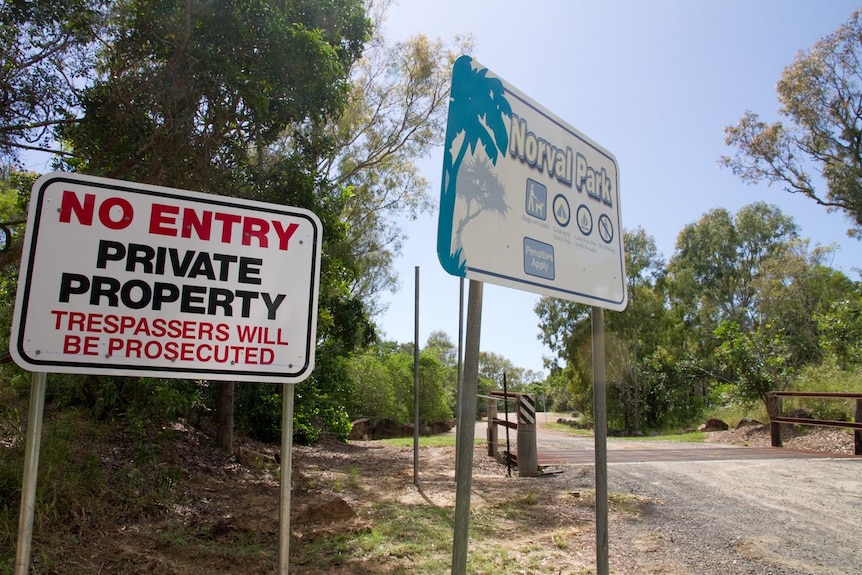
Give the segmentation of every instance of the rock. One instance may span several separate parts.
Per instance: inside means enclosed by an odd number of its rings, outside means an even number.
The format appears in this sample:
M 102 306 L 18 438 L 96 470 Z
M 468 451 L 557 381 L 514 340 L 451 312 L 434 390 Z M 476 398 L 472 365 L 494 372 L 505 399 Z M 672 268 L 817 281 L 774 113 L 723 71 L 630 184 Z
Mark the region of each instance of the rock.
M 351 506 L 343 498 L 336 497 L 327 501 L 300 507 L 291 522 L 298 527 L 292 533 L 293 538 L 311 541 L 362 533 L 370 532 L 370 526 L 358 516 Z
M 712 418 L 708 420 L 703 424 L 698 427 L 698 431 L 712 432 L 729 430 L 728 424 L 721 420 Z
M 403 437 L 412 437 L 414 433 L 414 427 L 412 423 L 400 425 L 391 420 L 372 420 L 368 418 L 363 418 L 353 421 L 349 440 L 373 440 Z M 450 431 L 455 425 L 455 420 L 446 421 L 420 425 L 419 432 L 423 436 L 440 434 Z
M 349 439 L 354 440 L 371 440 L 372 426 L 370 418 L 361 418 L 353 422 L 351 432 L 349 435 Z
M 577 420 L 564 418 L 558 418 L 557 421 L 558 424 L 566 425 L 570 427 L 576 428 L 580 428 L 581 426 Z
M 246 447 L 239 447 L 236 451 L 237 460 L 243 465 L 250 468 L 262 470 L 275 466 L 278 464 L 275 457 L 271 455 L 258 452 Z
M 754 419 L 750 418 L 742 418 L 735 427 L 736 430 L 740 429 L 744 427 L 759 426 L 763 425 L 762 423 Z

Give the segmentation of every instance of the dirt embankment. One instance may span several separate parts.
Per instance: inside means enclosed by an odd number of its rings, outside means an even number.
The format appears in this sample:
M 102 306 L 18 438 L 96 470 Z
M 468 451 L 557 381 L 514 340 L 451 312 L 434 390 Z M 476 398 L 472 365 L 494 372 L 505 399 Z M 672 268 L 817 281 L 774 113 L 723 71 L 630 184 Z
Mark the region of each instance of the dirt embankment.
M 841 460 L 719 461 L 615 464 L 608 469 L 611 494 L 610 539 L 611 572 L 617 574 L 708 575 L 712 574 L 833 575 L 851 573 L 862 564 L 862 552 L 855 539 L 862 528 L 862 458 Z M 266 456 L 257 462 L 239 463 L 235 455 L 215 450 L 212 439 L 191 429 L 178 429 L 163 453 L 164 465 L 179 465 L 184 469 L 176 504 L 132 517 L 117 513 L 113 522 L 81 510 L 68 530 L 34 543 L 35 572 L 70 573 L 164 573 L 168 574 L 273 573 L 278 559 L 278 447 L 243 441 L 243 447 Z M 292 573 L 393 573 L 408 568 L 414 558 L 396 557 L 371 562 L 355 556 L 311 565 L 305 558 L 305 547 L 325 538 L 366 532 L 375 527 L 366 510 L 384 504 L 431 507 L 452 513 L 455 491 L 454 448 L 422 448 L 419 489 L 413 483 L 413 449 L 361 441 L 294 448 L 291 529 Z M 563 466 L 560 473 L 541 478 L 507 478 L 506 467 L 486 455 L 484 446 L 475 448 L 471 505 L 474 513 L 514 501 L 532 500 L 530 525 L 514 525 L 471 539 L 471 545 L 502 549 L 520 570 L 499 573 L 582 575 L 595 568 L 595 516 L 590 499 L 594 473 L 592 465 Z M 820 430 L 785 440 L 786 446 L 847 452 L 849 435 Z M 710 434 L 709 441 L 768 446 L 768 430 L 751 429 Z M 125 468 L 123 452 L 107 450 L 103 462 L 108 468 Z

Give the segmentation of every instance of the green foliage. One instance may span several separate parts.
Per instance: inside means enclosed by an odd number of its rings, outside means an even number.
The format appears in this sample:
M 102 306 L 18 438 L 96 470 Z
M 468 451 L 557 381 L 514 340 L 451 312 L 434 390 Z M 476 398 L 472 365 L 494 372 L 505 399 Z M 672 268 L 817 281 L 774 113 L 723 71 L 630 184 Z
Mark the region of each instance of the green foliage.
M 113 39 L 100 54 L 105 75 L 83 91 L 84 116 L 76 123 L 65 126 L 61 133 L 84 163 L 74 167 L 93 173 L 149 183 L 234 195 L 246 188 L 250 153 L 274 142 L 287 128 L 317 123 L 343 106 L 347 88 L 346 79 L 349 64 L 359 56 L 369 25 L 359 0 L 309 0 L 285 4 L 258 0 L 247 2 L 224 0 L 190 6 L 158 0 L 128 0 L 117 4 L 112 23 Z
M 412 350 L 390 343 L 380 345 L 354 357 L 349 362 L 349 371 L 355 392 L 348 411 L 354 418 L 363 417 L 391 420 L 401 425 L 414 422 L 414 360 Z M 419 353 L 419 422 L 428 423 L 450 420 L 454 414 L 456 373 L 455 365 L 447 363 L 447 348 L 437 339 L 429 339 L 429 346 Z
M 846 369 L 862 364 L 862 301 L 857 294 L 856 297 L 829 302 L 820 313 L 815 313 L 813 318 L 817 323 L 820 334 L 820 344 L 831 359 L 839 366 Z
M 722 163 L 748 183 L 764 182 L 781 184 L 787 192 L 803 194 L 820 205 L 843 211 L 853 222 L 852 232 L 858 236 L 862 230 L 862 157 L 857 152 L 861 134 L 857 112 L 862 104 L 862 94 L 858 80 L 862 71 L 862 45 L 859 40 L 862 29 L 862 14 L 856 10 L 848 20 L 833 33 L 821 39 L 809 51 L 800 53 L 794 61 L 785 68 L 777 85 L 779 113 L 786 121 L 764 122 L 753 112 L 747 111 L 737 124 L 725 128 L 726 144 L 735 148 L 735 155 L 722 158 Z
M 350 285 L 351 293 L 363 299 L 373 314 L 378 311 L 376 294 L 397 288 L 397 278 L 392 266 L 401 249 L 406 230 L 404 224 L 433 207 L 429 183 L 420 173 L 414 159 L 427 156 L 433 146 L 440 145 L 445 126 L 450 83 L 451 64 L 456 56 L 469 51 L 469 42 L 460 42 L 450 49 L 441 40 L 433 40 L 421 35 L 390 45 L 382 37 L 382 23 L 375 23 L 374 35 L 360 59 L 352 66 L 349 79 L 350 89 L 342 115 L 326 126 L 326 136 L 332 142 L 331 153 L 324 158 L 322 170 L 333 184 L 349 191 L 345 198 L 342 219 L 347 225 L 347 240 L 352 248 L 358 270 Z
M 298 438 L 309 442 L 328 430 L 345 437 L 344 376 L 338 361 L 375 338 L 365 303 L 350 291 L 359 269 L 341 217 L 349 194 L 320 171 L 321 161 L 332 153 L 332 140 L 322 128 L 339 116 L 347 100 L 349 67 L 359 58 L 371 29 L 361 0 L 305 0 L 288 3 L 223 0 L 200 4 L 167 3 L 160 0 L 122 0 L 111 13 L 112 38 L 100 50 L 101 76 L 82 90 L 83 116 L 64 126 L 60 135 L 75 157 L 66 161 L 68 169 L 128 180 L 305 207 L 317 213 L 325 227 L 319 302 L 317 368 L 296 403 Z M 264 395 L 251 403 L 262 415 L 255 432 L 267 437 L 275 434 L 273 402 Z
M 0 16 L 0 84 L 4 87 L 0 105 L 0 158 L 15 159 L 19 150 L 42 149 L 51 145 L 52 127 L 59 125 L 77 113 L 78 95 L 76 89 L 90 73 L 95 63 L 91 47 L 101 30 L 106 3 L 102 0 L 71 0 L 61 3 L 50 0 L 30 0 L 25 2 L 4 2 Z
M 862 393 L 862 366 L 856 365 L 848 369 L 841 366 L 833 361 L 826 361 L 821 364 L 807 366 L 801 370 L 793 380 L 790 389 L 794 391 L 817 391 L 853 393 Z M 783 409 L 785 413 L 795 408 L 805 408 L 810 410 L 814 418 L 841 421 L 853 421 L 855 414 L 855 400 L 846 400 L 786 397 L 782 399 Z
M 277 443 L 281 441 L 281 427 L 283 398 L 276 386 L 268 384 L 241 384 L 235 388 L 235 427 L 241 432 L 246 433 L 251 437 L 262 442 Z
M 405 370 L 399 370 L 395 363 L 400 356 L 391 352 L 385 356 L 381 356 L 372 349 L 349 359 L 349 369 L 350 377 L 353 383 L 353 398 L 348 409 L 352 418 L 365 417 L 376 419 L 389 419 L 403 424 L 408 420 L 407 405 L 398 401 L 397 391 L 400 386 L 395 383 L 406 378 L 399 376 L 399 371 L 403 374 Z
M 722 365 L 732 376 L 735 385 L 734 389 L 736 399 L 744 403 L 752 403 L 759 400 L 765 402 L 769 391 L 786 389 L 791 370 L 788 365 L 786 346 L 780 334 L 768 335 L 760 328 L 744 333 L 734 321 L 728 321 L 721 324 L 716 330 L 716 336 L 721 343 L 717 349 L 717 355 Z

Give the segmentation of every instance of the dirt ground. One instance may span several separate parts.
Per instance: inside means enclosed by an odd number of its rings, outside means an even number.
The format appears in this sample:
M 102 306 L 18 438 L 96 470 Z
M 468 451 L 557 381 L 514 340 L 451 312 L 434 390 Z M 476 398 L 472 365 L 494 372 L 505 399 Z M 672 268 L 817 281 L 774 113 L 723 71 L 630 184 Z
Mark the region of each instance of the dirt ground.
M 181 502 L 154 514 L 108 525 L 94 523 L 84 509 L 72 522 L 69 535 L 34 544 L 33 571 L 40 573 L 159 573 L 183 575 L 225 573 L 275 573 L 278 548 L 278 447 L 242 440 L 235 455 L 215 450 L 212 439 L 193 429 L 178 427 L 165 464 L 183 466 L 186 476 L 178 485 Z M 418 489 L 414 482 L 412 447 L 397 447 L 375 442 L 358 441 L 349 443 L 327 442 L 311 447 L 295 446 L 292 457 L 291 532 L 291 573 L 317 574 L 330 573 L 393 573 L 386 565 L 347 561 L 324 570 L 306 563 L 302 551 L 303 545 L 332 535 L 368 531 L 374 520 L 364 517 L 361 510 L 376 500 L 453 509 L 455 494 L 455 448 L 433 447 L 421 449 Z M 485 453 L 485 447 L 475 448 L 471 510 L 529 496 L 537 500 L 536 513 L 548 518 L 547 525 L 529 533 L 514 533 L 504 527 L 498 533 L 481 537 L 498 537 L 495 543 L 517 555 L 524 550 L 544 549 L 546 560 L 542 570 L 524 570 L 519 573 L 587 574 L 595 568 L 594 508 L 574 498 L 587 498 L 593 482 L 593 466 L 569 466 L 560 473 L 541 478 L 507 477 L 506 467 Z M 655 533 L 639 524 L 638 507 L 648 499 L 618 494 L 611 501 L 611 541 L 627 540 L 625 548 L 611 547 L 613 573 L 684 573 L 660 568 L 663 562 L 645 563 L 652 554 L 673 554 L 672 543 L 657 540 Z M 852 439 L 847 433 L 811 432 L 801 439 L 785 438 L 785 446 L 852 453 Z M 710 434 L 709 441 L 754 445 L 769 445 L 768 429 L 748 429 Z M 237 543 L 255 551 L 242 554 L 226 553 L 212 543 Z M 560 526 L 566 526 L 564 547 L 556 539 Z M 393 558 L 393 564 L 403 566 L 404 558 Z M 642 565 L 660 565 L 648 571 Z

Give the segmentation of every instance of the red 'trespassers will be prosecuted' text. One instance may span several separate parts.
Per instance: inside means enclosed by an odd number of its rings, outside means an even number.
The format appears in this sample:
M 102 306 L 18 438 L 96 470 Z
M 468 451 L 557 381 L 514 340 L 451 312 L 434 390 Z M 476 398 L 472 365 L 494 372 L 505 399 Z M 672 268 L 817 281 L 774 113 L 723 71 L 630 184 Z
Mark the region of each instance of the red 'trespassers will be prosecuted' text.
M 174 205 L 167 202 L 152 203 L 145 214 L 136 214 L 132 203 L 122 196 L 110 197 L 99 202 L 94 194 L 65 190 L 58 213 L 60 223 L 85 226 L 101 225 L 109 232 L 127 229 L 137 216 L 145 216 L 149 241 L 99 240 L 92 259 L 96 273 L 69 270 L 59 273 L 58 304 L 72 304 L 75 310 L 90 307 L 100 311 L 74 311 L 51 308 L 53 329 L 64 333 L 63 354 L 222 364 L 272 364 L 280 347 L 288 345 L 287 336 L 277 322 L 279 313 L 290 304 L 286 294 L 261 290 L 265 258 L 233 254 L 216 246 L 237 245 L 254 248 L 256 254 L 287 251 L 300 224 L 212 209 Z M 183 249 L 173 246 L 156 245 L 160 238 L 194 242 L 193 247 L 212 245 L 215 249 Z M 148 313 L 148 317 L 133 315 L 138 310 Z M 103 313 L 116 308 L 117 313 Z

